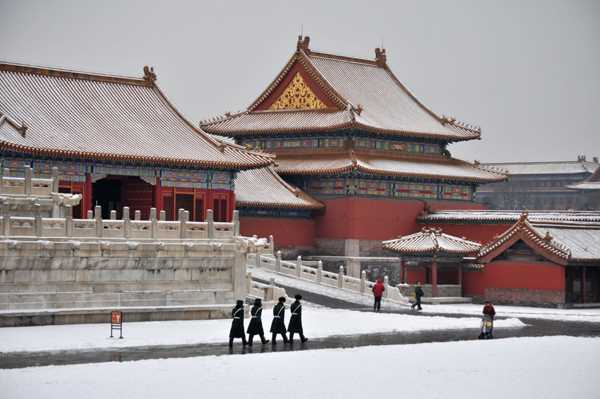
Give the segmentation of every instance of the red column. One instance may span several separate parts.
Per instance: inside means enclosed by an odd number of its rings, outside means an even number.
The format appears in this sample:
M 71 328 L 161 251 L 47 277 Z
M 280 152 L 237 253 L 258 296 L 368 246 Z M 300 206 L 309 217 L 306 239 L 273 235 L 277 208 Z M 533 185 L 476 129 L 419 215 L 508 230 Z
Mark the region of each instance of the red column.
M 85 185 L 84 196 L 83 200 L 85 200 L 82 207 L 82 217 L 83 219 L 87 219 L 87 212 L 93 208 L 92 199 L 92 182 L 91 173 L 86 173 L 86 180 Z
M 586 279 L 585 266 L 582 266 L 582 303 L 586 304 Z
M 434 257 L 434 259 L 432 263 L 432 280 L 433 292 L 432 296 L 435 297 L 437 297 L 437 261 Z
M 458 283 L 460 287 L 461 285 L 461 297 L 462 295 L 462 260 L 459 260 L 458 267 Z
M 400 262 L 400 271 L 399 282 L 400 284 L 404 284 L 405 282 L 405 263 L 403 259 L 401 259 Z
M 163 210 L 163 205 L 162 188 L 160 184 L 160 180 L 157 176 L 156 181 L 157 179 L 156 185 L 153 186 L 153 207 L 155 207 L 157 211 L 157 218 L 159 215 L 161 210 Z

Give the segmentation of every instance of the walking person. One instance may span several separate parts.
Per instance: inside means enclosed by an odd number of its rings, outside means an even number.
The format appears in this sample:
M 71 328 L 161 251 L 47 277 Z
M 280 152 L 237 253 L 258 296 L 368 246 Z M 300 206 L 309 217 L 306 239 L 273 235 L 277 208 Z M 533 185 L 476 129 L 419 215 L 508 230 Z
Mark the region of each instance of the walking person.
M 272 345 L 276 345 L 276 338 L 277 334 L 281 334 L 286 345 L 289 342 L 286 335 L 286 330 L 284 322 L 285 308 L 284 304 L 286 300 L 285 296 L 278 299 L 278 304 L 274 306 L 273 311 L 273 320 L 271 326 L 270 332 L 272 333 Z
M 385 287 L 382 283 L 382 279 L 378 279 L 376 284 L 372 287 L 372 291 L 374 294 L 374 310 L 376 311 L 380 311 L 381 302 L 382 294 L 383 296 L 383 291 L 385 291 Z
M 483 315 L 481 327 L 481 333 L 479 339 L 493 339 L 493 320 L 496 313 L 494 308 L 489 300 L 485 301 L 485 305 L 483 309 Z
M 416 299 L 416 302 L 411 307 L 413 310 L 417 305 L 417 310 L 422 310 L 421 303 L 421 297 L 425 295 L 424 294 L 423 290 L 422 290 L 420 281 L 418 281 L 414 291 L 414 295 Z
M 262 302 L 260 298 L 256 298 L 253 306 L 250 312 L 251 318 L 247 332 L 248 334 L 248 344 L 251 348 L 253 341 L 254 335 L 259 335 L 260 338 L 263 345 L 269 342 L 271 342 L 264 337 L 264 332 L 261 319 L 262 313 Z
M 229 336 L 229 347 L 232 347 L 234 338 L 242 338 L 243 346 L 247 345 L 247 343 L 245 335 L 243 322 L 244 318 L 244 305 L 242 300 L 237 300 L 236 306 L 232 311 L 232 315 L 233 319 L 231 328 Z
M 296 294 L 295 297 L 296 301 L 292 304 L 290 308 L 291 314 L 290 321 L 288 327 L 288 332 L 290 332 L 290 336 L 289 340 L 290 344 L 293 343 L 293 339 L 294 333 L 299 333 L 302 344 L 308 340 L 303 334 L 302 319 L 302 306 L 300 302 L 302 298 L 301 294 Z

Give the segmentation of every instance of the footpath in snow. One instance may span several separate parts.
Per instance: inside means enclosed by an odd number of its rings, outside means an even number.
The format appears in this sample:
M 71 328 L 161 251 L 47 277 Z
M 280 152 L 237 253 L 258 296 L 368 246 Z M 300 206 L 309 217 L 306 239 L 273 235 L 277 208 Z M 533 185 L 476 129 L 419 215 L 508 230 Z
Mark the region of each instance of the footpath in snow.
M 261 268 L 248 268 L 253 277 L 267 281 L 271 278 L 275 278 L 275 283 L 305 291 L 342 300 L 348 302 L 363 305 L 368 308 L 373 308 L 373 299 L 371 295 L 365 295 L 324 285 L 277 274 Z M 600 323 L 600 309 L 561 309 L 495 305 L 496 310 L 499 317 L 531 318 L 538 319 L 588 322 Z M 481 315 L 483 305 L 477 304 L 460 304 L 430 305 L 424 304 L 422 313 L 426 313 L 461 315 L 472 315 L 477 317 Z M 406 307 L 392 303 L 383 299 L 382 305 L 385 310 L 406 310 Z M 294 292 L 287 292 L 288 296 L 293 297 Z M 408 292 L 412 292 L 409 288 Z
M 164 345 L 186 345 L 206 343 L 227 343 L 231 320 L 220 320 L 174 321 L 124 323 L 123 328 L 124 339 L 110 338 L 110 324 L 95 324 L 0 328 L 0 352 L 28 352 L 58 350 L 117 348 Z M 429 330 L 470 329 L 477 335 L 480 321 L 480 317 L 421 317 L 412 315 L 389 313 L 374 313 L 313 307 L 309 304 L 304 304 L 303 324 L 306 335 L 312 338 L 325 338 L 331 336 L 395 332 L 413 332 Z M 495 321 L 495 329 L 520 328 L 526 325 L 516 318 Z M 271 310 L 265 310 L 263 317 L 263 326 L 268 333 L 272 319 Z M 286 311 L 286 325 L 289 319 L 289 311 Z M 245 328 L 250 320 L 245 319 Z

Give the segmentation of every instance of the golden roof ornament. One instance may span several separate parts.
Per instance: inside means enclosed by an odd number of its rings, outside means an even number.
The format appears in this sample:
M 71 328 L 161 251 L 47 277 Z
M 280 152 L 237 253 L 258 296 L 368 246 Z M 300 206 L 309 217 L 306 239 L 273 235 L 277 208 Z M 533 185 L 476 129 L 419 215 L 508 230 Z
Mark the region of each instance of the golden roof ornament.
M 144 66 L 143 71 L 144 69 L 144 76 L 143 78 L 149 86 L 152 86 L 156 80 L 157 79 L 156 75 L 153 71 L 153 67 Z

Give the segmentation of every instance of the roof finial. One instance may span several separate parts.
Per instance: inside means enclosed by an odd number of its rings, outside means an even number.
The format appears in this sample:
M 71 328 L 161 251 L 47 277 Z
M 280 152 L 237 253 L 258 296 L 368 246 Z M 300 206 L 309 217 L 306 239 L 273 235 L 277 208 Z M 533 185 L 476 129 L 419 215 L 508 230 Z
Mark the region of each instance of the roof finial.
M 156 80 L 156 75 L 153 71 L 153 67 L 144 66 L 143 71 L 144 69 L 144 75 L 143 79 L 145 80 L 148 85 L 152 86 Z
M 376 61 L 378 66 L 382 67 L 385 65 L 386 61 L 386 56 L 385 49 L 381 49 L 377 48 L 375 49 L 376 57 Z
M 23 137 L 25 137 L 26 130 L 28 129 L 28 126 L 23 120 L 20 127 L 18 127 L 18 130 Z
M 303 37 L 301 34 L 298 39 L 297 47 L 297 51 L 303 50 L 304 52 L 308 52 L 309 50 L 309 43 L 310 39 L 309 36 Z

